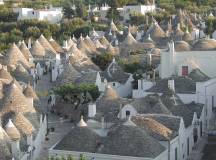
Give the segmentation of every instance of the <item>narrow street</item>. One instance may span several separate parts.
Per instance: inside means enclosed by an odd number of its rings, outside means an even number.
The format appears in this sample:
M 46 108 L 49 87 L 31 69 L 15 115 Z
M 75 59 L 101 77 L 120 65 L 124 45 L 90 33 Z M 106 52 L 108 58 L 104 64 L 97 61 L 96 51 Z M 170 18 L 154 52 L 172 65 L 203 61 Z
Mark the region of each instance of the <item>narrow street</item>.
M 205 147 L 209 145 L 212 142 L 209 142 L 209 138 L 207 134 L 205 133 L 198 142 L 199 143 L 195 144 L 194 148 L 191 153 L 188 159 L 189 160 L 208 160 L 210 159 L 206 159 L 206 154 L 209 154 L 209 150 L 208 152 L 207 150 L 208 153 L 206 153 L 205 154 L 206 150 Z M 214 130 L 216 129 L 215 126 L 216 119 L 215 116 L 215 112 L 214 115 L 210 124 L 210 130 Z M 211 150 L 210 152 L 212 152 Z M 214 154 L 213 152 L 212 154 Z
M 44 140 L 43 144 L 42 142 L 42 146 L 43 146 L 40 154 L 38 158 L 40 160 L 47 160 L 48 158 L 48 149 L 52 147 L 54 145 L 60 140 L 69 132 L 72 127 L 72 123 L 71 123 L 67 121 L 62 122 L 59 117 L 49 112 L 48 115 L 48 128 L 54 128 L 54 132 L 50 132 L 48 136 L 47 135 L 48 140 Z M 53 85 L 50 81 L 50 75 L 45 75 L 41 77 L 41 81 L 40 79 L 37 84 L 35 89 L 41 101 L 41 106 L 40 110 L 46 113 L 47 111 L 48 104 L 47 103 L 49 97 L 48 95 L 50 90 L 52 89 Z

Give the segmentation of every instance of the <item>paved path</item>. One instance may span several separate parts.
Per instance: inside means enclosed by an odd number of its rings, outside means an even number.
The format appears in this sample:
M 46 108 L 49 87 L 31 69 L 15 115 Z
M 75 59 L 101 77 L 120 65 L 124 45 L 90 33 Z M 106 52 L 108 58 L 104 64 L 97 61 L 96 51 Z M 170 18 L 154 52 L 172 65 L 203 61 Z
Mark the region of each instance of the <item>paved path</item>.
M 203 135 L 203 136 L 197 143 L 194 147 L 194 148 L 190 154 L 190 157 L 189 155 L 188 160 L 202 160 L 203 152 L 203 150 L 205 146 L 207 143 L 207 135 Z
M 208 142 L 208 136 L 205 134 L 196 145 L 195 145 L 193 150 L 188 158 L 188 160 L 202 160 L 203 152 L 203 150 L 205 146 Z M 215 124 L 216 118 L 214 113 L 210 124 L 210 130 L 215 129 Z
M 44 140 L 44 142 L 42 144 L 42 149 L 39 157 L 37 158 L 40 160 L 47 160 L 48 156 L 48 149 L 50 148 L 63 138 L 70 130 L 72 128 L 73 124 L 65 121 L 66 122 L 62 122 L 59 117 L 53 114 L 49 113 L 48 114 L 48 128 L 52 128 L 51 127 L 55 128 L 55 130 L 54 132 L 50 132 L 48 136 L 47 136 L 49 140 Z M 47 109 L 48 105 L 47 106 L 48 97 L 49 96 L 47 96 L 50 90 L 51 88 L 52 90 L 53 85 L 50 81 L 50 75 L 46 75 L 41 77 L 41 80 L 39 80 L 36 86 L 36 91 L 39 95 L 39 97 L 41 101 L 41 106 L 40 110 L 45 113 L 47 113 Z

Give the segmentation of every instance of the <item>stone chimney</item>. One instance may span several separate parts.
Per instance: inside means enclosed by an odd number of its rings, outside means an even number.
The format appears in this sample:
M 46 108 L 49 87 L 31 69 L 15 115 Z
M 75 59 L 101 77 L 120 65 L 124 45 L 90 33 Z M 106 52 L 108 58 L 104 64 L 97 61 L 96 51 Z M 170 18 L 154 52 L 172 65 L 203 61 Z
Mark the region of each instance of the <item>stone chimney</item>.
M 95 117 L 96 113 L 96 104 L 94 103 L 89 103 L 88 106 L 88 117 L 90 118 Z
M 168 80 L 168 88 L 172 90 L 174 93 L 175 91 L 175 84 L 174 80 Z

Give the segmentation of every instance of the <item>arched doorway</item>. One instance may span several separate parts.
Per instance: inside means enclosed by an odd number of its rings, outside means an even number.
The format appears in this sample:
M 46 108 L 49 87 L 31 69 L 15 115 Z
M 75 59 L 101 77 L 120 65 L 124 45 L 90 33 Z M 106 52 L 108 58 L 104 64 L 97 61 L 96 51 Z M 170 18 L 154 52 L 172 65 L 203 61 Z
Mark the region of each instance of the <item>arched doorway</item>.
M 198 139 L 198 130 L 199 129 L 195 128 L 193 130 L 193 135 L 194 143 L 196 143 Z

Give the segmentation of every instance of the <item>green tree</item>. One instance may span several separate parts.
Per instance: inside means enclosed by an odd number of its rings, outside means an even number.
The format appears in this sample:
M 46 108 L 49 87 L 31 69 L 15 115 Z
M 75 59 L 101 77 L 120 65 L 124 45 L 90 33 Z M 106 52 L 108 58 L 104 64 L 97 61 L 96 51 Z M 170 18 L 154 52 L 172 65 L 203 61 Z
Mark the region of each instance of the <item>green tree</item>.
M 76 7 L 76 14 L 77 16 L 82 18 L 85 19 L 87 18 L 88 14 L 86 7 L 81 1 Z
M 70 155 L 68 155 L 67 160 L 74 160 L 72 156 Z
M 9 41 L 12 42 L 17 42 L 23 39 L 23 33 L 18 29 L 14 29 L 10 32 Z
M 58 95 L 62 97 L 65 101 L 70 101 L 72 104 L 74 101 L 74 99 L 71 99 L 71 95 L 79 95 L 83 93 L 87 96 L 87 93 L 89 93 L 93 99 L 94 100 L 95 100 L 99 97 L 100 93 L 97 86 L 94 84 L 89 84 L 83 83 L 79 85 L 74 84 L 72 83 L 68 83 L 70 84 L 65 84 L 54 89 L 54 92 Z M 69 99 L 67 98 L 68 96 L 69 98 Z M 87 98 L 89 97 L 84 97 Z
M 13 22 L 17 21 L 18 14 L 13 12 L 12 10 L 7 8 L 3 6 L 0 6 L 0 22 Z
M 146 22 L 146 16 L 141 14 L 135 13 L 133 14 L 131 14 L 130 17 L 130 24 L 137 25 L 145 24 Z
M 120 17 L 120 12 L 116 9 L 118 8 L 112 7 L 108 10 L 106 17 L 107 18 L 111 20 L 112 18 L 113 20 L 113 21 L 117 22 L 118 21 L 123 17 Z
M 28 27 L 25 33 L 25 37 L 28 38 L 32 37 L 32 38 L 36 39 L 39 38 L 40 34 L 41 36 L 41 32 L 39 28 L 37 27 Z
M 108 3 L 110 6 L 115 8 L 124 6 L 125 5 L 129 2 L 131 1 L 129 0 L 108 0 Z
M 101 70 L 105 70 L 112 61 L 113 57 L 111 54 L 107 53 L 103 54 L 102 54 L 92 58 L 92 60 L 95 64 L 101 68 Z
M 75 16 L 75 11 L 72 7 L 72 4 L 71 3 L 67 1 L 64 5 L 63 8 L 63 10 L 64 18 L 71 19 Z
M 75 31 L 80 28 L 84 27 L 86 24 L 84 20 L 80 18 L 73 18 L 72 20 L 66 21 L 61 24 L 61 34 L 68 36 L 72 36 Z
M 81 153 L 79 160 L 86 160 L 86 157 L 82 154 Z

